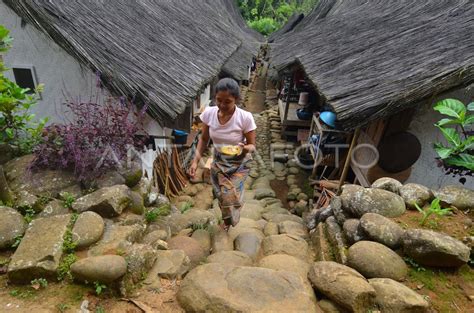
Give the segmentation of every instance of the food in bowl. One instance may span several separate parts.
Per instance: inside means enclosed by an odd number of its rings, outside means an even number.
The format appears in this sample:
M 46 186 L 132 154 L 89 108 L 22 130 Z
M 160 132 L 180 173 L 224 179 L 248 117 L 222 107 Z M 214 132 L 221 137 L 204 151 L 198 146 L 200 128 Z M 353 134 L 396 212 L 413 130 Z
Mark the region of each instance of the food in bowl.
M 235 145 L 237 146 L 231 145 L 225 145 L 220 148 L 221 153 L 230 156 L 235 156 L 240 154 L 242 150 L 241 146 Z

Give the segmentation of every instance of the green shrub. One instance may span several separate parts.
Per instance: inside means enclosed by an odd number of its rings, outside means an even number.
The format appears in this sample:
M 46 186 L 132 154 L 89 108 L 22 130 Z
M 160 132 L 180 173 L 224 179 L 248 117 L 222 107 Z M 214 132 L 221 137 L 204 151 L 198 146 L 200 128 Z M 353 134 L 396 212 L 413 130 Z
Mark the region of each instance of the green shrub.
M 33 148 L 39 143 L 43 128 L 48 119 L 42 119 L 36 123 L 35 119 L 35 115 L 29 112 L 36 104 L 39 98 L 39 94 L 43 89 L 43 85 L 39 84 L 32 95 L 29 89 L 21 88 L 14 82 L 5 77 L 3 73 L 8 70 L 2 61 L 0 61 L 0 144 L 6 144 L 12 146 L 18 153 L 23 154 L 31 153 Z M 8 51 L 11 46 L 12 39 L 9 35 L 9 30 L 0 24 L 0 53 L 4 53 Z

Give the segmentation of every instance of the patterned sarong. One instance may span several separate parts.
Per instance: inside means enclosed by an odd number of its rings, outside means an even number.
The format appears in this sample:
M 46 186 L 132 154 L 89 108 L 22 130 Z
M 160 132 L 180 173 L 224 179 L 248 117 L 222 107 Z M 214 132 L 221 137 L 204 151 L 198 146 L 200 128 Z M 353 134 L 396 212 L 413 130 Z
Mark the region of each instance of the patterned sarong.
M 251 160 L 250 155 L 241 160 L 237 160 L 224 156 L 215 150 L 214 157 L 214 161 L 211 166 L 211 180 L 213 187 L 214 194 L 218 200 L 220 208 L 222 212 L 222 216 L 225 225 L 229 225 L 236 226 L 240 219 L 240 210 L 243 204 L 244 184 L 245 180 L 248 176 L 249 172 L 248 164 Z

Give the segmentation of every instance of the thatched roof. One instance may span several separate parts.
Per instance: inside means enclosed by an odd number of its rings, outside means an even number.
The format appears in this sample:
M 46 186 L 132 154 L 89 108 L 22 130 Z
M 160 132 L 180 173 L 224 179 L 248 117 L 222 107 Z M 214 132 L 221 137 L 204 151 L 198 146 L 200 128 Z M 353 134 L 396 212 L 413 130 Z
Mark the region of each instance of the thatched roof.
M 234 0 L 220 0 L 225 8 L 226 9 L 221 12 L 229 15 L 221 19 L 222 22 L 226 21 L 230 24 L 242 40 L 242 44 L 231 56 L 224 65 L 222 69 L 224 72 L 229 74 L 238 80 L 246 79 L 248 75 L 248 67 L 251 63 L 253 56 L 256 56 L 261 45 L 265 40 L 264 36 L 249 27 L 248 26 L 242 16 Z
M 453 0 L 449 1 L 427 0 L 422 1 L 402 0 L 353 0 L 349 1 L 333 0 L 321 0 L 319 5 L 293 31 L 279 37 L 271 50 L 272 64 L 279 71 L 294 63 L 300 64 L 311 82 L 337 114 L 339 120 L 344 128 L 350 129 L 376 119 L 387 116 L 414 105 L 426 98 L 445 91 L 467 85 L 474 81 L 474 42 L 471 37 L 474 32 L 474 6 L 472 0 Z
M 221 17 L 235 18 L 234 12 L 226 12 L 227 0 L 219 0 L 223 5 L 211 0 L 203 1 L 188 0 L 172 1 L 134 0 L 95 1 L 35 0 L 2 0 L 21 17 L 48 35 L 71 55 L 94 70 L 99 71 L 107 87 L 116 94 L 134 96 L 148 104 L 150 114 L 160 121 L 174 120 L 193 100 L 200 90 L 217 75 L 224 64 L 242 45 L 244 38 L 241 29 L 234 26 L 241 22 L 223 22 Z
M 281 36 L 286 33 L 290 32 L 292 30 L 303 20 L 304 16 L 304 14 L 300 13 L 294 13 L 282 27 L 270 35 L 267 42 L 271 43 L 275 41 L 275 39 Z

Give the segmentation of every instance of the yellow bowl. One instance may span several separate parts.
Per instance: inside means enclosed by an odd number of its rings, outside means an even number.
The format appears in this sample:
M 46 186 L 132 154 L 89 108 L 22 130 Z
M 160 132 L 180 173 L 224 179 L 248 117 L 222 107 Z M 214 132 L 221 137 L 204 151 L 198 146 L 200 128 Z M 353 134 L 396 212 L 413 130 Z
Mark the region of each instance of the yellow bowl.
M 242 150 L 242 147 L 240 146 L 227 145 L 220 148 L 221 153 L 230 156 L 236 156 L 240 154 Z

